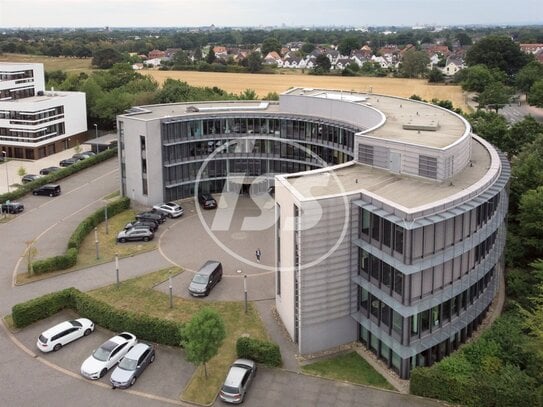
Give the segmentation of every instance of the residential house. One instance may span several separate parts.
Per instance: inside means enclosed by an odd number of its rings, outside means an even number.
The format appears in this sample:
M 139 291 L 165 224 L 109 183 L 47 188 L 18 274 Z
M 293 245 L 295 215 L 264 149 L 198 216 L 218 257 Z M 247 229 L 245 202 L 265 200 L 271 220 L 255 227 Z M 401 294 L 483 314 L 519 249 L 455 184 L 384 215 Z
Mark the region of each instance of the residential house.
M 275 51 L 270 51 L 264 58 L 263 63 L 269 65 L 279 65 L 279 61 L 283 62 L 282 61 L 280 55 Z
M 453 57 L 451 57 L 447 59 L 446 66 L 441 69 L 444 75 L 449 76 L 454 76 L 456 73 L 465 68 L 464 61 L 461 59 Z
M 165 57 L 166 55 L 167 54 L 163 51 L 157 49 L 153 49 L 155 50 L 150 51 L 148 57 L 149 60 L 156 59 L 160 59 Z

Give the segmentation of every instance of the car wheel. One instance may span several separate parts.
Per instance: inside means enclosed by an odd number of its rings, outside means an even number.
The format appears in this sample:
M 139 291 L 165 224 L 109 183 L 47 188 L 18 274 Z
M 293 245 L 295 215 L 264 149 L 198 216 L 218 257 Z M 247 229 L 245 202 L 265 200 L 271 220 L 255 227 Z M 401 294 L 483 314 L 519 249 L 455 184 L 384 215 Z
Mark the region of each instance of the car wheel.
M 133 386 L 134 385 L 136 381 L 136 377 L 135 376 L 131 379 L 130 384 L 130 386 Z
M 62 347 L 63 346 L 59 343 L 55 345 L 53 349 L 55 352 L 61 349 Z
M 210 292 L 210 291 L 208 288 L 205 292 L 205 296 L 208 296 Z
M 84 333 L 84 336 L 86 336 L 90 335 L 91 331 L 92 333 L 91 329 L 86 329 Z
M 37 192 L 33 192 L 33 195 L 36 196 L 39 194 Z
M 101 378 L 104 377 L 107 372 L 107 369 L 104 368 L 100 373 L 99 377 Z
M 153 363 L 155 359 L 155 355 L 153 354 L 150 359 L 150 363 Z
M 49 196 L 52 197 L 53 197 L 53 193 L 50 193 Z
M 147 242 L 148 240 L 149 242 L 149 238 L 150 237 L 147 236 L 143 237 L 143 241 Z
M 124 238 L 120 238 L 119 241 L 121 243 L 125 243 L 126 241 L 126 239 Z

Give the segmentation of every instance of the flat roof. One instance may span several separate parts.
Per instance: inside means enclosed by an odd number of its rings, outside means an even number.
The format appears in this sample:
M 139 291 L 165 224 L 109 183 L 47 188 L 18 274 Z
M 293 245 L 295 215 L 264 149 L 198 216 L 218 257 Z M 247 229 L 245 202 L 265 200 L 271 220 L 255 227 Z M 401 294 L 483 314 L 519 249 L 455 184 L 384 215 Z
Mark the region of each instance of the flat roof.
M 380 139 L 385 139 L 403 143 L 425 146 L 435 148 L 444 148 L 454 143 L 469 132 L 469 124 L 458 115 L 446 109 L 426 103 L 398 97 L 368 93 L 349 92 L 321 89 L 295 88 L 284 93 L 289 95 L 322 98 L 357 104 L 365 108 L 373 108 L 383 113 L 386 119 L 382 126 L 366 131 L 364 135 Z M 368 124 L 361 120 L 360 127 L 367 128 Z
M 472 145 L 471 166 L 466 166 L 461 172 L 445 181 L 437 181 L 419 177 L 391 173 L 390 171 L 354 162 L 328 170 L 316 170 L 296 174 L 279 176 L 295 191 L 304 199 L 315 199 L 342 194 L 369 193 L 378 195 L 380 199 L 389 201 L 410 211 L 416 208 L 430 204 L 463 192 L 482 179 L 489 169 L 491 162 L 491 157 L 487 149 L 473 138 Z

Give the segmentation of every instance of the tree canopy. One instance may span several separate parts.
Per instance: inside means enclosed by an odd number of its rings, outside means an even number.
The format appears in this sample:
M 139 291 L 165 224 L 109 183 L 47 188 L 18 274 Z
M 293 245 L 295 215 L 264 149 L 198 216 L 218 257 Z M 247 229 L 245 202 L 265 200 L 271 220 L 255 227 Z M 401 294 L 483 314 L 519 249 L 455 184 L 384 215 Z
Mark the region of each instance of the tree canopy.
M 184 338 L 182 342 L 187 358 L 191 362 L 197 365 L 203 364 L 205 375 L 207 379 L 207 368 L 206 364 L 212 357 L 216 355 L 226 336 L 224 323 L 219 314 L 214 310 L 210 308 L 203 308 L 193 316 L 188 323 L 184 325 L 182 334 Z
M 517 72 L 525 65 L 529 62 L 530 57 L 521 50 L 518 44 L 514 42 L 511 38 L 503 35 L 489 35 L 476 42 L 468 51 L 466 55 L 466 63 L 470 66 L 481 64 L 485 65 L 490 69 L 496 68 L 511 76 Z
M 117 63 L 122 62 L 123 58 L 120 52 L 113 48 L 105 48 L 97 50 L 94 54 L 92 61 L 92 65 L 93 65 L 101 69 L 106 69 L 110 68 Z
M 420 77 L 422 75 L 427 71 L 427 65 L 429 64 L 430 60 L 426 52 L 413 50 L 408 50 L 404 54 L 400 68 L 400 72 L 407 77 L 414 78 Z

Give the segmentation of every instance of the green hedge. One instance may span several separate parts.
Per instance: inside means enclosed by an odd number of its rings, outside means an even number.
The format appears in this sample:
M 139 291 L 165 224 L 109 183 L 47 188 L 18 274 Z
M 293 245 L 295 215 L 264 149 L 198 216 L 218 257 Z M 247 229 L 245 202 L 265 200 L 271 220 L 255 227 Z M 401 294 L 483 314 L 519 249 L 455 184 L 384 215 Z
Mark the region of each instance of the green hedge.
M 74 288 L 70 288 L 53 293 L 16 305 L 12 309 L 12 317 L 16 327 L 22 328 L 35 322 L 53 315 L 61 310 L 69 308 L 74 310 L 82 317 L 89 318 L 96 324 L 111 330 L 119 332 L 124 331 L 129 331 L 141 339 L 172 346 L 180 346 L 182 339 L 182 331 L 183 325 L 174 321 L 162 319 L 115 308 L 104 302 L 95 299 L 89 295 Z
M 117 148 L 115 147 L 104 151 L 96 155 L 80 161 L 68 167 L 63 168 L 48 175 L 39 178 L 29 183 L 20 186 L 16 189 L 10 192 L 6 193 L 0 195 L 0 202 L 6 202 L 7 200 L 14 201 L 26 195 L 36 188 L 45 184 L 55 182 L 67 177 L 77 172 L 97 164 L 113 157 L 117 156 Z
M 100 208 L 81 222 L 72 234 L 68 242 L 68 247 L 66 252 L 62 255 L 50 257 L 45 259 L 37 260 L 32 263 L 32 269 L 35 274 L 41 274 L 54 271 L 67 269 L 74 266 L 77 262 L 78 251 L 82 242 L 89 233 L 98 225 L 105 220 L 105 208 Z M 126 197 L 122 197 L 112 203 L 107 204 L 108 216 L 113 216 L 129 208 L 130 206 L 130 199 Z
M 241 337 L 237 339 L 236 347 L 238 358 L 244 358 L 251 359 L 259 363 L 262 363 L 269 367 L 276 367 L 281 366 L 282 362 L 279 346 L 271 342 L 256 339 L 248 337 Z

